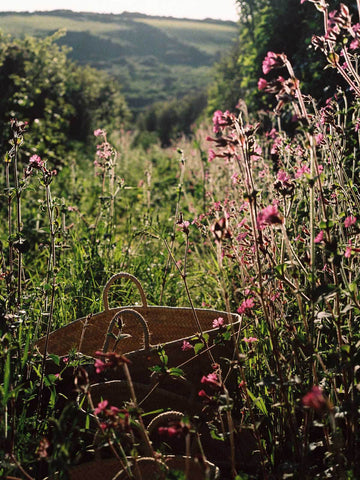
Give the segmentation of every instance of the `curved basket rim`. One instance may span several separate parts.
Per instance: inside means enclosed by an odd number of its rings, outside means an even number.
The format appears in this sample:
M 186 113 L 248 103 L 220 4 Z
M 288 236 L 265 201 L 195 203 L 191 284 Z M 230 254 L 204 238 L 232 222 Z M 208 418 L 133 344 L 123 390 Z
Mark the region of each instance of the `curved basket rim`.
M 192 312 L 192 307 L 176 307 L 170 306 L 148 305 L 145 307 L 141 305 L 136 304 L 134 305 L 130 305 L 119 307 L 110 308 L 109 310 L 105 310 L 93 314 L 89 314 L 83 317 L 73 320 L 67 324 L 62 326 L 57 329 L 50 332 L 50 336 L 51 334 L 60 332 L 65 329 L 77 322 L 81 323 L 83 320 L 84 322 L 88 319 L 96 319 L 97 317 L 101 317 L 110 313 L 114 313 L 114 316 L 121 311 L 127 309 L 132 309 L 137 310 L 139 309 L 143 311 L 150 310 L 164 310 L 177 311 L 175 310 Z M 215 314 L 223 315 L 225 318 L 229 314 L 225 311 L 217 310 L 213 309 L 195 308 L 195 312 L 209 312 Z M 232 324 L 235 324 L 240 321 L 242 317 L 237 313 L 230 312 L 230 316 L 238 319 Z M 46 337 L 44 336 L 38 339 L 36 343 Z M 207 331 L 215 330 L 216 329 L 211 329 Z

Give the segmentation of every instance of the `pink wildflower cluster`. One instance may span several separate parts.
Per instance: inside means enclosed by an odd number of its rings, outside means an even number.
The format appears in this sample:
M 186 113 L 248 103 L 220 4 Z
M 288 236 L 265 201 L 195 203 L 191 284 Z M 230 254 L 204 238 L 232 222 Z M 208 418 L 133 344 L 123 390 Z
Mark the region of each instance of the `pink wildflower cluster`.
M 177 224 L 178 229 L 182 231 L 187 235 L 189 234 L 189 230 L 190 222 L 182 219 L 178 221 Z
M 213 119 L 213 129 L 214 133 L 218 133 L 224 128 L 233 124 L 235 117 L 234 115 L 227 110 L 228 111 L 222 112 L 221 110 L 217 110 L 214 112 Z
M 328 403 L 325 397 L 324 397 L 322 389 L 318 386 L 314 385 L 311 390 L 311 391 L 306 394 L 302 399 L 302 402 L 305 407 L 311 408 L 317 411 L 319 411 L 323 410 L 327 407 Z
M 314 243 L 321 243 L 323 240 L 324 236 L 324 232 L 322 229 L 316 237 L 315 236 Z
M 258 338 L 254 337 L 244 337 L 243 340 L 244 343 L 250 344 L 258 342 Z
M 188 341 L 184 340 L 182 344 L 181 349 L 183 351 L 188 351 L 193 349 L 193 347 Z
M 95 137 L 104 136 L 106 135 L 106 131 L 101 129 L 95 129 L 93 133 Z
M 354 247 L 351 240 L 349 240 L 345 250 L 345 255 L 344 253 L 345 258 L 350 258 L 353 253 L 358 253 L 360 252 L 360 248 Z
M 271 51 L 269 51 L 263 61 L 262 66 L 263 73 L 266 75 L 273 69 L 283 67 L 286 61 L 286 56 L 283 54 L 277 54 Z
M 201 383 L 205 385 L 207 385 L 213 388 L 217 389 L 221 387 L 221 383 L 220 382 L 217 374 L 215 373 L 211 373 L 206 376 L 203 376 L 201 380 Z
M 111 146 L 108 142 L 104 141 L 102 144 L 97 145 L 97 149 L 96 154 L 100 161 L 108 160 L 112 156 L 114 152 L 112 147 Z M 98 161 L 94 161 L 95 165 L 99 165 Z
M 357 218 L 353 216 L 349 216 L 345 218 L 344 225 L 347 229 L 348 228 L 356 223 L 357 219 Z
M 243 135 L 240 135 L 236 129 L 236 116 L 227 112 L 223 113 L 219 110 L 215 112 L 213 119 L 214 123 L 214 132 L 218 134 L 215 138 L 208 136 L 206 140 L 213 143 L 217 150 L 209 149 L 208 154 L 208 160 L 209 162 L 213 161 L 216 157 L 225 159 L 226 163 L 229 163 L 236 159 L 238 154 L 238 146 L 241 144 L 247 143 L 249 151 L 249 155 L 255 159 L 262 154 L 261 147 L 256 142 L 254 134 L 259 126 L 260 125 L 248 125 L 243 128 Z M 222 129 L 226 127 L 229 127 L 225 133 Z
M 261 77 L 258 81 L 258 89 L 276 95 L 278 103 L 274 111 L 278 114 L 285 104 L 297 98 L 299 87 L 299 80 L 292 75 L 286 79 L 280 75 L 275 79 L 267 80 Z M 269 51 L 263 61 L 262 66 L 263 73 L 266 75 L 274 69 L 290 65 L 285 54 L 279 54 Z
M 94 366 L 97 374 L 99 374 L 110 368 L 115 368 L 125 363 L 128 364 L 132 362 L 122 355 L 118 354 L 115 352 L 104 353 L 100 351 L 96 351 L 95 354 L 96 356 L 100 357 L 95 360 Z
M 274 183 L 274 188 L 279 191 L 282 195 L 288 195 L 292 194 L 295 188 L 295 187 L 290 177 L 285 171 L 281 170 L 279 170 L 276 181 Z
M 305 164 L 301 164 L 297 169 L 295 174 L 295 178 L 299 178 L 303 176 L 305 174 L 309 174 L 310 172 L 310 168 Z
M 29 163 L 25 172 L 25 178 L 29 177 L 32 173 L 34 169 L 39 171 L 43 174 L 43 178 L 46 185 L 50 184 L 53 176 L 57 175 L 57 171 L 55 170 L 51 171 L 46 168 L 46 164 L 44 160 L 42 160 L 40 156 L 36 154 L 35 154 L 30 157 L 29 162 Z
M 254 299 L 252 298 L 247 298 L 249 299 L 245 299 L 238 308 L 237 311 L 240 314 L 249 314 L 255 305 Z
M 97 406 L 94 410 L 94 414 L 101 417 L 100 428 L 104 431 L 108 429 L 113 428 L 121 429 L 127 432 L 130 431 L 130 427 L 129 414 L 127 410 L 121 410 L 114 406 L 109 406 L 108 400 L 104 400 L 99 402 Z
M 224 324 L 224 318 L 220 317 L 216 319 L 215 319 L 212 324 L 212 327 L 215 328 L 219 328 L 223 326 Z
M 45 163 L 41 158 L 39 155 L 37 155 L 35 154 L 31 156 L 29 160 L 29 165 L 33 168 L 41 169 L 43 167 Z
M 359 48 L 360 44 L 360 23 L 352 24 L 350 12 L 348 7 L 341 2 L 339 10 L 334 10 L 328 13 L 327 18 L 327 29 L 324 36 L 313 36 L 312 42 L 315 48 L 320 48 L 326 55 L 330 52 L 334 52 L 334 48 L 337 44 L 342 49 L 345 42 L 343 40 L 344 35 L 350 36 L 350 50 L 355 50 Z M 332 65 L 337 68 L 346 70 L 349 66 L 345 63 L 340 68 L 338 55 L 332 55 L 330 58 Z M 324 0 L 312 1 L 316 4 L 321 3 L 321 8 L 324 12 L 327 8 L 327 4 Z
M 38 449 L 37 447 L 36 453 L 39 458 L 47 458 L 49 453 L 48 451 L 50 447 L 50 443 L 48 439 L 45 437 L 44 437 L 40 440 L 39 444 Z
M 350 239 L 346 247 L 345 252 L 344 254 L 345 258 L 350 258 L 352 253 L 352 242 Z
M 185 436 L 189 433 L 190 429 L 190 425 L 184 422 L 180 421 L 169 422 L 169 426 L 165 427 L 159 427 L 158 429 L 158 433 L 163 436 L 181 438 Z
M 281 214 L 280 214 L 276 205 L 269 205 L 259 212 L 258 216 L 257 217 L 257 229 L 262 229 L 266 227 L 264 226 L 271 225 L 282 224 L 283 220 Z

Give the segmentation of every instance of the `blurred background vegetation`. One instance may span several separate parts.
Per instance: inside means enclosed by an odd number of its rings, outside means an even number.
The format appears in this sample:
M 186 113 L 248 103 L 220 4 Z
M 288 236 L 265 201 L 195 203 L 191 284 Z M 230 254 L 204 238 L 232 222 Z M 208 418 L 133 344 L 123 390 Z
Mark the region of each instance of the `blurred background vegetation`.
M 257 90 L 257 80 L 262 74 L 261 65 L 267 51 L 284 52 L 294 64 L 304 92 L 324 101 L 336 87 L 335 76 L 331 69 L 324 71 L 321 65 L 321 55 L 310 47 L 312 34 L 318 30 L 319 19 L 310 5 L 284 0 L 238 0 L 240 15 L 238 23 L 209 20 L 199 21 L 150 16 L 125 12 L 121 15 L 82 13 L 63 11 L 28 13 L 0 13 L 0 86 L 2 94 L 0 101 L 0 141 L 3 149 L 8 137 L 8 120 L 13 116 L 29 121 L 33 135 L 28 154 L 47 152 L 48 157 L 61 158 L 80 142 L 82 152 L 92 130 L 100 126 L 111 131 L 125 127 L 138 131 L 134 138 L 135 144 L 146 148 L 159 141 L 162 146 L 168 146 L 183 134 L 189 135 L 198 120 L 211 115 L 217 109 L 234 110 L 241 99 L 245 99 L 247 108 L 253 112 L 270 107 L 263 93 Z

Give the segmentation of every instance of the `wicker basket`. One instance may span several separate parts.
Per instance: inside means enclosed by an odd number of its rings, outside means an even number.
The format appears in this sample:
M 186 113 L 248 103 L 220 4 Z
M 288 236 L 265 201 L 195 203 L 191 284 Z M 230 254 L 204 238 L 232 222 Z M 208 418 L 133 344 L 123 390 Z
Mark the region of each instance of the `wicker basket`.
M 189 399 L 178 393 L 174 393 L 159 387 L 153 389 L 151 385 L 142 384 L 133 382 L 133 386 L 137 399 L 138 404 L 144 412 L 149 412 L 161 410 L 174 409 L 178 410 L 182 409 L 189 412 L 199 413 L 199 405 L 192 402 Z M 91 396 L 93 404 L 96 405 L 103 399 L 107 400 L 109 405 L 121 408 L 126 400 L 130 400 L 130 394 L 128 382 L 121 380 L 113 380 L 91 385 Z M 150 421 L 152 417 L 147 415 L 146 419 Z
M 132 477 L 121 467 L 119 460 L 115 459 L 97 459 L 71 468 L 69 472 L 70 480 L 126 480 L 130 478 L 146 480 L 162 480 L 166 478 L 166 472 L 176 470 L 185 472 L 187 466 L 188 470 L 187 480 L 215 480 L 218 476 L 219 471 L 217 467 L 209 462 L 207 462 L 203 465 L 190 457 L 168 455 L 161 460 L 156 460 L 150 457 L 142 457 L 137 460 L 137 470 L 141 475 L 136 475 L 136 469 L 133 465 L 131 468 Z M 127 459 L 132 463 L 132 458 Z
M 93 315 L 81 318 L 49 334 L 47 352 L 62 356 L 67 355 L 70 350 L 74 348 L 85 355 L 94 356 L 95 351 L 103 349 L 105 340 L 109 340 L 106 348 L 113 349 L 113 343 L 107 336 L 110 323 L 118 312 L 130 309 L 139 313 L 145 319 L 148 339 L 144 338 L 144 326 L 140 324 L 133 314 L 125 312 L 122 318 L 122 331 L 124 338 L 116 345 L 116 351 L 123 354 L 138 350 L 143 344 L 145 349 L 149 350 L 150 345 L 156 345 L 189 339 L 199 332 L 199 324 L 202 331 L 214 336 L 218 332 L 212 326 L 214 320 L 221 316 L 226 320 L 229 316 L 226 312 L 206 309 L 198 309 L 158 306 L 149 306 L 143 289 L 139 281 L 132 275 L 122 272 L 113 276 L 104 287 L 103 298 L 104 311 Z M 138 288 L 142 301 L 142 306 L 109 308 L 108 295 L 111 285 L 119 278 L 131 279 Z M 236 314 L 231 314 L 229 319 L 235 326 L 239 324 L 240 317 Z M 40 351 L 44 353 L 45 343 L 45 336 L 36 343 Z M 144 340 L 148 341 L 144 346 Z
M 219 344 L 213 342 L 220 329 L 212 327 L 214 320 L 222 316 L 225 323 L 230 321 L 234 332 L 240 332 L 241 320 L 237 314 L 229 314 L 218 310 L 155 306 L 149 306 L 143 289 L 136 277 L 127 273 L 120 273 L 113 276 L 104 287 L 103 296 L 104 311 L 90 316 L 81 318 L 49 334 L 47 352 L 61 356 L 67 354 L 73 348 L 82 354 L 92 357 L 96 351 L 114 351 L 126 355 L 131 362 L 130 369 L 132 380 L 140 384 L 153 384 L 159 380 L 160 388 L 180 394 L 192 401 L 197 398 L 201 377 L 211 372 L 211 364 L 215 362 L 220 363 L 222 358 L 231 358 L 233 354 L 233 345 L 231 341 Z M 142 306 L 129 306 L 114 308 L 109 308 L 108 296 L 110 287 L 120 278 L 130 279 L 137 286 L 142 302 Z M 181 366 L 186 378 L 175 378 L 170 375 L 162 375 L 160 379 L 150 377 L 149 368 L 161 364 L 158 352 L 159 345 L 163 347 L 168 358 L 167 368 Z M 109 371 L 102 375 L 96 375 L 90 361 L 88 371 L 91 383 L 109 380 L 125 380 L 122 369 Z M 206 338 L 209 349 L 204 347 L 196 356 L 193 349 L 182 351 L 183 341 L 189 341 L 200 333 Z M 45 352 L 45 336 L 36 343 L 41 353 Z M 114 330 L 116 326 L 119 330 L 117 338 L 122 337 L 118 341 L 114 339 Z M 176 404 L 169 404 L 169 408 L 176 408 Z

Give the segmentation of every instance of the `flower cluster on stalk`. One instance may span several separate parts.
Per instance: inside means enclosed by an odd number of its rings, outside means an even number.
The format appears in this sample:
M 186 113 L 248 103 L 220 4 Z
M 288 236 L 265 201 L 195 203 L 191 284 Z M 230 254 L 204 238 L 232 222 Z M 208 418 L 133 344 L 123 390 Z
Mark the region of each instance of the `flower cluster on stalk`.
M 104 353 L 101 351 L 96 351 L 94 356 L 100 357 L 95 359 L 94 367 L 97 374 L 99 374 L 109 369 L 116 368 L 122 365 L 132 363 L 126 357 L 120 354 L 113 352 Z
M 125 409 L 120 409 L 114 406 L 110 406 L 107 400 L 101 400 L 98 404 L 94 410 L 94 414 L 99 418 L 99 425 L 102 431 L 105 431 L 111 429 L 115 429 L 120 430 L 126 432 L 130 432 L 130 417 L 129 412 Z
M 55 169 L 50 171 L 46 167 L 46 161 L 43 160 L 39 155 L 35 154 L 30 157 L 28 166 L 27 167 L 25 171 L 25 178 L 27 178 L 32 174 L 34 170 L 37 170 L 41 172 L 43 176 L 43 180 L 45 184 L 45 185 L 49 185 L 52 181 L 53 177 L 57 175 L 57 171 Z

